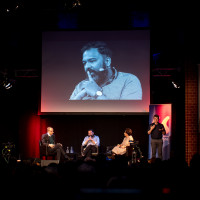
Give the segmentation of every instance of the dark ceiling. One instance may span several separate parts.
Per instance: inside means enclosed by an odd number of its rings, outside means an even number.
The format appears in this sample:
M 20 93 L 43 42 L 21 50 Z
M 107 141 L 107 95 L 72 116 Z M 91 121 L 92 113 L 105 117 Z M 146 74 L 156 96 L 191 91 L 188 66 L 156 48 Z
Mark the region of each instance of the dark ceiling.
M 7 74 L 12 78 L 16 78 L 16 70 L 22 70 L 21 73 L 32 73 L 32 76 L 40 76 L 41 64 L 41 32 L 47 30 L 118 30 L 143 29 L 150 29 L 151 33 L 151 69 L 166 67 L 176 68 L 176 71 L 180 72 L 183 65 L 185 55 L 190 53 L 195 63 L 199 63 L 200 59 L 199 21 L 198 6 L 188 4 L 176 4 L 169 1 L 156 3 L 152 3 L 143 1 L 138 2 L 131 0 L 118 1 L 114 0 L 47 0 L 35 1 L 31 0 L 27 1 L 23 0 L 0 0 L 0 21 L 1 27 L 0 46 L 1 54 L 0 67 L 1 76 Z M 155 58 L 154 55 L 160 55 Z

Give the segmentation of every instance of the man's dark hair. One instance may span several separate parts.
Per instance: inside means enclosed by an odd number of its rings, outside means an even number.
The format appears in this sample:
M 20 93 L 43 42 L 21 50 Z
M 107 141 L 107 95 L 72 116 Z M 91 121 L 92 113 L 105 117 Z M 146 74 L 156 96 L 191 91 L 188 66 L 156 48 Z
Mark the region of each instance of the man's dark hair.
M 155 117 L 159 119 L 159 115 L 156 114 L 152 117 Z
M 125 131 L 129 136 L 132 135 L 132 130 L 130 128 L 126 128 Z
M 92 41 L 83 46 L 83 48 L 81 50 L 82 54 L 87 50 L 88 50 L 92 48 L 97 48 L 99 53 L 103 55 L 107 55 L 106 56 L 111 58 L 112 56 L 112 52 L 108 47 L 106 43 L 101 41 Z
M 94 133 L 93 129 L 88 129 L 88 131 L 92 131 Z

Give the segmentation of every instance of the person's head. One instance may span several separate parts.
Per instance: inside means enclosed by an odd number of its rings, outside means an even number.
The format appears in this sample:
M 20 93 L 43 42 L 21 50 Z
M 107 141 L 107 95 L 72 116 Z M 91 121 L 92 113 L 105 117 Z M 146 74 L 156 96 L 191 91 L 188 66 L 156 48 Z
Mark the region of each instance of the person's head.
M 51 127 L 47 127 L 47 132 L 51 135 L 53 135 L 54 131 L 55 130 Z
M 106 43 L 105 42 L 97 41 L 93 41 L 95 42 L 90 42 L 84 46 L 83 47 L 81 50 L 82 54 L 82 64 L 83 62 L 85 72 L 89 71 L 90 72 L 92 77 L 97 83 L 103 81 L 102 79 L 106 78 L 105 77 L 105 73 L 107 73 L 107 69 L 111 67 L 111 61 L 112 53 L 110 49 L 108 48 Z
M 124 134 L 124 136 L 131 136 L 132 134 L 132 130 L 130 128 L 126 128 Z
M 153 121 L 154 123 L 158 123 L 159 121 L 159 115 L 155 114 L 153 117 Z
M 88 136 L 93 136 L 94 134 L 94 133 L 93 129 L 89 129 L 88 132 Z

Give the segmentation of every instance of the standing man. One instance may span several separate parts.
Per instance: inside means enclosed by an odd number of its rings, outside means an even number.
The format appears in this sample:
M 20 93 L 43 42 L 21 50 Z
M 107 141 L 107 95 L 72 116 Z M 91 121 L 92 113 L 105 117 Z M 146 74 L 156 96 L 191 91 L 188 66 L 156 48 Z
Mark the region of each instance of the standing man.
M 142 100 L 142 89 L 141 84 L 139 80 L 135 75 L 128 73 L 118 71 L 111 65 L 111 61 L 112 53 L 105 42 L 97 41 L 93 42 L 90 42 L 83 47 L 81 51 L 82 51 L 82 61 L 87 78 L 76 85 L 76 86 L 70 97 L 70 100 Z
M 82 143 L 83 149 L 84 147 L 82 154 L 83 157 L 84 155 L 87 159 L 87 157 L 91 157 L 92 153 L 98 152 L 97 151 L 97 149 L 100 144 L 100 140 L 98 136 L 94 135 L 94 131 L 91 129 L 89 129 L 88 132 L 88 136 L 85 137 Z
M 60 160 L 62 154 L 65 157 L 66 159 L 71 160 L 71 158 L 69 158 L 65 152 L 62 147 L 62 144 L 58 143 L 55 143 L 55 135 L 52 133 L 54 133 L 54 129 L 51 127 L 47 127 L 47 133 L 42 135 L 42 145 L 44 145 L 46 147 L 47 153 L 53 154 L 55 153 L 58 161 L 59 160 Z
M 151 140 L 152 154 L 152 158 L 156 158 L 156 150 L 158 150 L 158 158 L 162 159 L 162 147 L 163 143 L 162 136 L 166 134 L 165 128 L 164 128 L 163 124 L 159 123 L 159 116 L 155 114 L 153 117 L 153 123 L 149 125 L 148 132 L 149 136 L 151 133 Z

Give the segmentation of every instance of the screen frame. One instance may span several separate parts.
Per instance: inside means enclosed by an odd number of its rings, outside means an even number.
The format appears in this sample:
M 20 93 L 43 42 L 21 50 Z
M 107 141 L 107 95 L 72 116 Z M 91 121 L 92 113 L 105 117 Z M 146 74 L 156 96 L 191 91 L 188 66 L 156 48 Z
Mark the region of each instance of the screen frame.
M 128 112 L 86 112 L 41 112 L 41 108 L 42 92 L 42 44 L 41 46 L 41 76 L 40 83 L 41 81 L 40 87 L 40 97 L 38 106 L 38 110 L 37 115 L 43 116 L 52 115 L 50 116 L 61 115 L 125 115 L 123 116 L 130 115 L 149 115 L 149 111 L 137 112 L 138 111 Z M 83 29 L 54 29 L 42 30 L 41 39 L 41 45 L 43 40 L 42 36 L 43 32 L 54 32 L 52 31 L 59 32 L 63 32 L 70 31 L 68 32 L 90 31 L 114 31 L 112 32 L 119 31 L 148 31 L 149 33 L 149 48 L 150 46 L 149 56 L 150 60 L 149 61 L 149 106 L 151 103 L 151 79 L 150 81 L 151 75 L 151 32 L 150 28 L 142 27 L 138 28 L 120 29 L 104 29 L 104 30 L 97 28 L 93 29 L 87 28 Z

